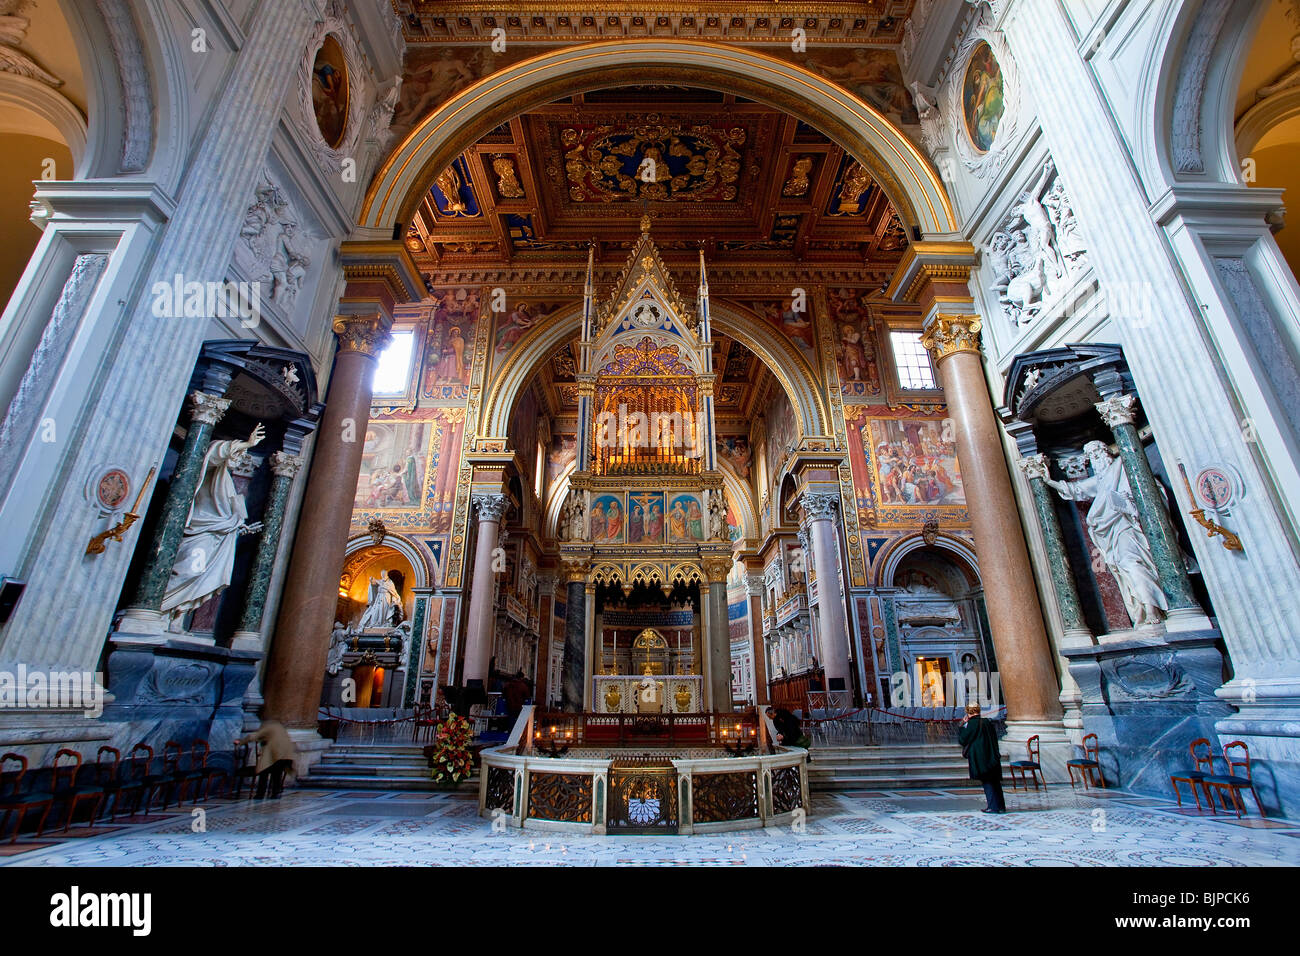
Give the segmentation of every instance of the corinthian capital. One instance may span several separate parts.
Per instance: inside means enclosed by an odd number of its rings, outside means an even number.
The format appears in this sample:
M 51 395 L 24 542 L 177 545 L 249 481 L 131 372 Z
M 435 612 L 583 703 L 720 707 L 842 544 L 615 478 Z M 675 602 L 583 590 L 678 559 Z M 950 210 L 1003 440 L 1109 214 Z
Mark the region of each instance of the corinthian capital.
M 1135 421 L 1136 396 L 1131 394 L 1123 394 L 1113 396 L 1094 405 L 1108 427 L 1113 428 L 1125 424 L 1131 424 Z
M 1049 476 L 1049 468 L 1046 456 L 1042 453 L 1022 457 L 1016 463 L 1027 479 L 1035 479 L 1046 480 Z
M 215 425 L 220 421 L 230 404 L 230 400 L 199 391 L 195 391 L 189 395 L 191 420 L 197 424 Z
M 292 479 L 299 471 L 303 463 L 303 457 L 280 451 L 273 453 L 270 457 L 271 468 L 274 474 Z
M 486 521 L 499 522 L 504 514 L 509 501 L 505 494 L 474 494 L 472 498 L 473 507 L 477 511 L 480 521 Z
M 980 350 L 980 331 L 983 323 L 978 315 L 968 314 L 966 315 L 938 315 L 925 330 L 922 337 L 922 344 L 931 354 L 936 363 L 950 355 L 959 352 L 973 352 L 978 354 Z
M 803 507 L 810 521 L 824 519 L 833 520 L 836 514 L 837 500 L 838 496 L 833 494 L 806 494 L 803 500 Z
M 391 337 L 379 316 L 358 317 L 350 316 L 341 316 L 336 318 L 333 324 L 333 330 L 338 338 L 338 347 L 340 352 L 357 352 L 374 358 L 391 342 Z

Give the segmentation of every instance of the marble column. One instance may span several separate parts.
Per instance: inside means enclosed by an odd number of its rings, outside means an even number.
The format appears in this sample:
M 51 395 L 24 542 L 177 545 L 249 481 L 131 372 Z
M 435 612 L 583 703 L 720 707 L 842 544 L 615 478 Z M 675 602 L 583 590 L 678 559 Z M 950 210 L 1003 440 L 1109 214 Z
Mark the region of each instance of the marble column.
M 832 690 L 832 680 L 840 679 L 844 690 L 852 691 L 852 683 L 849 658 L 849 629 L 835 545 L 836 530 L 834 521 L 838 505 L 837 494 L 805 494 L 803 507 L 807 517 L 818 584 L 818 604 L 820 612 L 820 661 L 825 674 L 827 691 Z
M 1093 636 L 1085 621 L 1066 550 L 1052 492 L 1045 483 L 1049 473 L 1047 457 L 1041 453 L 1021 457 L 1017 463 L 1028 482 L 1043 535 L 1049 570 L 1064 626 L 1062 642 L 1072 646 L 1093 644 Z
M 378 355 L 390 340 L 387 320 L 379 315 L 338 317 L 334 324 L 338 349 L 300 512 L 295 540 L 266 670 L 266 715 L 292 728 L 315 728 L 332 626 L 337 608 L 339 586 L 372 397 L 372 381 Z
M 196 492 L 203 475 L 205 461 L 213 430 L 231 404 L 228 399 L 201 391 L 194 391 L 188 397 L 190 408 L 190 422 L 184 443 L 174 468 L 147 560 L 131 605 L 124 615 L 119 629 L 125 634 L 162 635 L 166 622 L 160 610 Z
M 706 573 L 709 577 L 707 596 L 701 595 L 707 602 L 708 642 L 710 665 L 710 687 L 711 707 L 714 712 L 731 712 L 733 708 L 732 675 L 727 596 L 726 573 L 730 566 L 730 561 L 717 560 L 706 563 Z
M 754 697 L 755 703 L 761 707 L 769 702 L 769 681 L 770 663 L 767 645 L 763 633 L 763 591 L 762 571 L 746 573 L 748 615 L 753 661 Z
M 278 552 L 288 498 L 294 479 L 303 463 L 299 455 L 278 451 L 270 456 L 272 479 L 267 493 L 262 520 L 263 526 L 250 572 L 245 598 L 245 606 L 238 628 L 232 637 L 231 647 L 260 651 L 262 647 L 262 620 L 276 557 Z
M 990 399 L 979 343 L 981 321 L 977 315 L 937 315 L 927 325 L 922 342 L 932 354 L 955 430 L 956 444 L 997 656 L 1001 664 L 1001 684 L 1006 700 L 1008 721 L 1051 722 L 1058 727 L 1062 711 L 1059 699 L 1059 685 L 1001 442 L 1001 434 Z
M 1201 610 L 1192 590 L 1176 535 L 1167 511 L 1165 495 L 1155 479 L 1134 423 L 1136 396 L 1131 394 L 1116 394 L 1095 405 L 1103 420 L 1113 433 L 1136 503 L 1143 532 L 1149 543 L 1157 570 L 1160 585 L 1168 600 L 1170 616 L 1177 617 L 1177 611 L 1191 611 L 1199 619 Z
M 495 588 L 494 556 L 499 546 L 501 521 L 509 501 L 503 493 L 472 495 L 472 505 L 478 516 L 478 527 L 467 628 L 468 632 L 463 675 L 466 687 L 473 681 L 478 681 L 481 686 L 487 687 L 492 650 L 495 613 L 493 597 Z

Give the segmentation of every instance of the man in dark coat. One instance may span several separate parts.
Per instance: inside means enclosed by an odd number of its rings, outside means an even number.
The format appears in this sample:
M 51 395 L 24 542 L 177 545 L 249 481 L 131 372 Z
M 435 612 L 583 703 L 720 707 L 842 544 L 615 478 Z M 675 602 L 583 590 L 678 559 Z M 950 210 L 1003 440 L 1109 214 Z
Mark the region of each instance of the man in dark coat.
M 811 744 L 811 739 L 803 734 L 799 719 L 791 712 L 783 708 L 768 707 L 765 712 L 772 720 L 778 735 L 777 742 L 788 746 L 801 747 L 807 749 Z
M 1001 813 L 1006 811 L 1002 785 L 1002 768 L 996 728 L 992 721 L 982 718 L 978 704 L 967 705 L 966 714 L 959 729 L 958 740 L 968 761 L 970 776 L 982 783 L 986 798 L 985 813 Z

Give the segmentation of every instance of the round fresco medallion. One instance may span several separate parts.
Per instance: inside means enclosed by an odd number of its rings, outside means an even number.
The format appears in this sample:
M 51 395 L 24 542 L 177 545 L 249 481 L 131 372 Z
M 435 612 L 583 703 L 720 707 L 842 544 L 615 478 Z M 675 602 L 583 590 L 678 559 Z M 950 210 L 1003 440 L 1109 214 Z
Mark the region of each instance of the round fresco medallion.
M 967 133 L 974 147 L 981 153 L 988 152 L 992 146 L 1004 111 L 1004 81 L 1002 71 L 988 43 L 981 41 L 973 50 L 968 62 L 962 86 L 963 112 Z
M 349 81 L 342 48 L 334 35 L 327 35 L 316 55 L 312 75 L 312 102 L 318 126 L 325 143 L 332 148 L 336 148 L 342 144 L 347 127 L 349 100 Z
M 94 492 L 96 501 L 107 511 L 115 511 L 122 505 L 129 493 L 130 487 L 129 477 L 122 469 L 112 468 L 104 472 L 95 483 Z
M 1238 482 L 1225 467 L 1211 466 L 1204 469 L 1197 474 L 1194 485 L 1197 496 L 1205 506 L 1215 510 L 1223 510 L 1231 506 L 1238 496 Z

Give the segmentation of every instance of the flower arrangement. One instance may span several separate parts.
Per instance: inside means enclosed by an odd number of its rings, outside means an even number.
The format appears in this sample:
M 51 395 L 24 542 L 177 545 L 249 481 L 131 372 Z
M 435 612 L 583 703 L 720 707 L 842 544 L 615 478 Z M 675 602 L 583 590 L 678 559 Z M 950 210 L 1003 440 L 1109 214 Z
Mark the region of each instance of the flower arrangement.
M 472 754 L 470 749 L 473 736 L 469 721 L 461 716 L 453 714 L 437 727 L 434 746 L 425 749 L 431 765 L 431 778 L 438 783 L 454 785 L 467 778 L 472 772 Z

